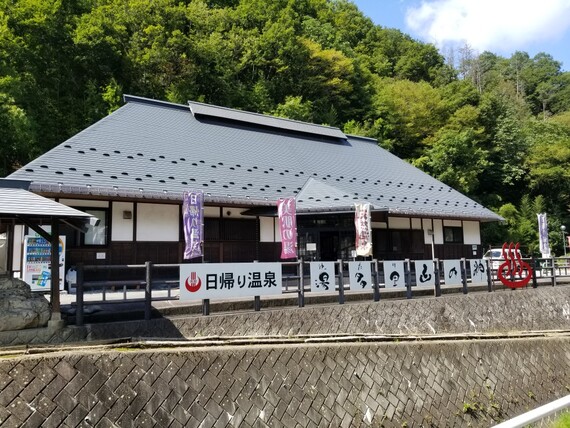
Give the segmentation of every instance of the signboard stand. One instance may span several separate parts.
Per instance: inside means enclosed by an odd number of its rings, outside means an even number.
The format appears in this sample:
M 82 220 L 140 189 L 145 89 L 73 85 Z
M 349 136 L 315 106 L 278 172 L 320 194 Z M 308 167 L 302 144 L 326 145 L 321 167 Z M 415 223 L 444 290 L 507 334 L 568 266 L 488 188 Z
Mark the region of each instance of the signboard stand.
M 261 305 L 260 296 L 254 296 L 254 311 L 258 312 L 261 309 Z
M 375 281 L 374 279 L 373 289 L 374 301 L 377 302 L 380 300 L 379 281 L 379 277 L 378 264 L 376 259 L 373 260 L 375 272 Z
M 300 259 L 299 268 L 299 275 L 298 296 L 298 305 L 300 308 L 304 307 L 304 270 L 303 268 L 304 262 L 303 258 Z
M 488 286 L 488 292 L 492 292 L 493 290 L 493 286 L 492 271 L 491 267 L 492 265 L 490 261 L 486 259 L 485 264 L 486 262 L 488 281 L 487 280 Z
M 404 264 L 404 271 L 406 286 L 406 298 L 408 299 L 412 299 L 411 278 L 410 260 L 405 258 Z
M 337 261 L 339 265 L 339 304 L 345 304 L 344 288 L 343 269 L 343 265 L 342 260 L 337 260 Z
M 203 316 L 207 316 L 210 315 L 210 299 L 203 299 L 202 302 L 202 314 Z
M 467 277 L 466 262 L 465 258 L 461 258 L 461 266 L 462 284 L 462 288 L 463 294 L 468 294 L 467 281 Z
M 440 278 L 440 274 L 439 259 L 434 259 L 434 265 L 435 285 L 435 297 L 441 297 L 442 294 L 441 289 Z

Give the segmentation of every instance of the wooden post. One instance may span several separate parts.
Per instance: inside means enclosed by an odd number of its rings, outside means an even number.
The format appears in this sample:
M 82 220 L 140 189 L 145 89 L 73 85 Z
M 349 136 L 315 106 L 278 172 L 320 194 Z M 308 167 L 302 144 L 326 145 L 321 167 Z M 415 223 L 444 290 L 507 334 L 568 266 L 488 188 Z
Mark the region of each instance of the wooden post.
M 303 267 L 304 261 L 302 257 L 299 261 L 299 276 L 298 297 L 298 305 L 300 308 L 304 307 L 304 265 Z
M 60 298 L 59 282 L 60 278 L 59 271 L 59 223 L 58 218 L 52 217 L 51 224 L 51 276 L 50 274 L 51 282 L 51 288 L 50 292 L 51 302 L 51 321 L 61 321 Z
M 145 276 L 145 320 L 148 321 L 151 319 L 152 285 L 152 262 L 148 261 L 145 264 L 146 275 Z
M 339 304 L 344 304 L 345 302 L 343 278 L 343 261 L 341 260 L 336 260 L 339 264 Z
M 375 259 L 373 260 L 375 273 L 375 278 L 373 286 L 374 292 L 374 301 L 377 302 L 380 300 L 379 281 L 378 261 Z

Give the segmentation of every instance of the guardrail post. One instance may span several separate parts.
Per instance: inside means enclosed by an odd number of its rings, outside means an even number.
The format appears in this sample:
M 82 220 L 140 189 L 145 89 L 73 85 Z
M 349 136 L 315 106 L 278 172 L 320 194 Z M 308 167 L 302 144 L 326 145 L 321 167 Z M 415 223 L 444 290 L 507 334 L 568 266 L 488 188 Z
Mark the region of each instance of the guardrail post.
M 261 305 L 260 296 L 254 296 L 254 311 L 258 312 L 261 309 Z
M 145 320 L 151 320 L 151 313 L 152 291 L 152 262 L 148 261 L 145 264 L 145 269 L 146 273 L 145 278 Z
M 379 284 L 379 280 L 378 261 L 375 259 L 373 260 L 375 273 L 375 278 L 373 286 L 374 296 L 374 301 L 377 302 L 380 300 Z
M 556 284 L 556 273 L 555 258 L 553 257 L 551 257 L 552 275 L 552 286 L 555 286 Z
M 410 260 L 405 258 L 404 263 L 404 276 L 406 287 L 406 296 L 407 300 L 412 298 L 411 277 Z
M 303 258 L 301 258 L 298 263 L 299 263 L 299 274 L 298 295 L 298 305 L 300 308 L 304 307 L 305 303 L 304 302 L 304 269 L 303 264 L 304 266 L 304 262 Z
M 78 263 L 76 269 L 76 326 L 82 326 L 84 321 L 84 310 L 83 306 L 84 300 L 84 268 L 83 263 Z
M 467 279 L 466 259 L 462 258 L 460 262 L 462 279 L 462 284 L 463 294 L 468 294 Z
M 441 291 L 440 276 L 439 263 L 439 259 L 435 258 L 433 262 L 434 262 L 434 266 L 435 286 L 435 297 L 439 297 L 442 295 Z
M 344 290 L 343 267 L 343 261 L 341 260 L 336 260 L 339 264 L 339 304 L 344 304 L 345 302 Z

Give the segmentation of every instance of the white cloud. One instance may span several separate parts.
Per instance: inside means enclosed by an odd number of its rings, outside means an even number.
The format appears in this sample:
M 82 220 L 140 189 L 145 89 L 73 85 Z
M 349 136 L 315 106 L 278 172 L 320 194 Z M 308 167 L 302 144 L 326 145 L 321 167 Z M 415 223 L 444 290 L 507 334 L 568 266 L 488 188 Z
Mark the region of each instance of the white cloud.
M 467 43 L 473 48 L 481 52 L 485 50 L 496 52 L 506 52 L 516 50 L 524 50 L 528 44 L 543 41 L 559 40 L 570 27 L 570 0 L 424 0 L 419 6 L 407 8 L 406 23 L 419 37 L 440 47 L 452 44 Z

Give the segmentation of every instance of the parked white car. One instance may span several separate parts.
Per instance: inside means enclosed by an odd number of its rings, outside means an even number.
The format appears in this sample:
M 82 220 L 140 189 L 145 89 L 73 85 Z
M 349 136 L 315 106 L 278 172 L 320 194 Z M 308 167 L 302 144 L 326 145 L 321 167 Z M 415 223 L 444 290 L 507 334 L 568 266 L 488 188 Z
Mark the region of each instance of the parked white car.
M 483 259 L 487 259 L 491 261 L 490 265 L 493 270 L 497 270 L 504 261 L 505 260 L 503 256 L 502 248 L 492 248 L 483 255 Z M 522 257 L 519 249 L 517 254 Z M 508 251 L 508 248 L 505 250 Z

